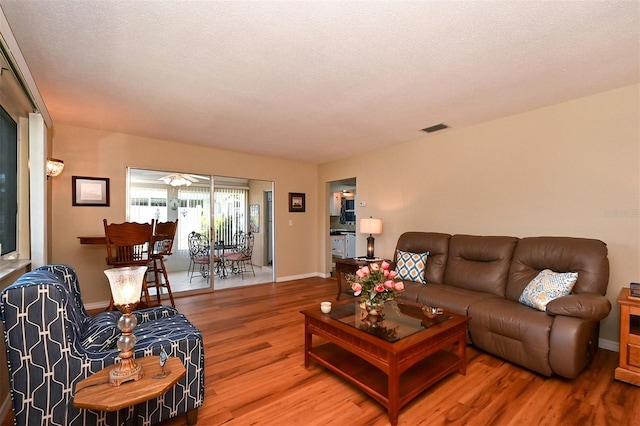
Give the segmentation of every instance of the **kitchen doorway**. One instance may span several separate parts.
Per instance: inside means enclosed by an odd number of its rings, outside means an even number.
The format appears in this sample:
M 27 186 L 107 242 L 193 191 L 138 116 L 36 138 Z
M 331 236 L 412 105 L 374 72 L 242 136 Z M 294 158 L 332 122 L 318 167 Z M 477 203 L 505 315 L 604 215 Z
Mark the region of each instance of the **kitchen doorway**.
M 356 256 L 356 230 L 357 179 L 355 177 L 334 181 L 328 182 L 329 214 L 329 228 L 328 230 L 330 243 L 328 246 L 328 256 L 331 260 L 331 275 L 335 277 L 335 259 L 351 258 Z

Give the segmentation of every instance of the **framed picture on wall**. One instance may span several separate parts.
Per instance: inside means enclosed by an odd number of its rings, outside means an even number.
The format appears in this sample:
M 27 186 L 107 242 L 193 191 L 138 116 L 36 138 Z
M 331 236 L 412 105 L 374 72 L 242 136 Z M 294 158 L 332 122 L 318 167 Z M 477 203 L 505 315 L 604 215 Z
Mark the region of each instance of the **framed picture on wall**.
M 72 176 L 72 206 L 110 206 L 109 189 L 109 178 L 84 177 L 78 176 Z
M 305 212 L 305 193 L 289 193 L 289 212 Z
M 259 233 L 260 229 L 260 208 L 259 204 L 251 204 L 249 210 L 249 231 L 252 233 Z

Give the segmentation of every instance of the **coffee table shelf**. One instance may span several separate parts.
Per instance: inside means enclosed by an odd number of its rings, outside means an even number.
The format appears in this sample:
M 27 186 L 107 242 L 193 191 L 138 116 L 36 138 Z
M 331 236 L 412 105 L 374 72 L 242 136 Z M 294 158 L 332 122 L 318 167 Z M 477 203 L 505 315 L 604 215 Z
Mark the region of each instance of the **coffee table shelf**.
M 317 363 L 357 385 L 385 407 L 389 407 L 388 377 L 384 372 L 355 355 L 333 343 L 325 343 L 312 349 L 309 354 Z M 447 351 L 441 350 L 422 360 L 399 376 L 399 408 L 401 408 L 422 392 L 460 368 L 460 361 L 455 354 Z

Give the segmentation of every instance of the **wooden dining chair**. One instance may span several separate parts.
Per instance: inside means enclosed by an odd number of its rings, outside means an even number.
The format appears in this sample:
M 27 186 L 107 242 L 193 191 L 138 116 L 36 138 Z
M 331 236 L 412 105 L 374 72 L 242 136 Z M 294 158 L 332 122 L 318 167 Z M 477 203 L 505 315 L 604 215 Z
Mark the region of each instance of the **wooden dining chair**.
M 152 250 L 152 243 L 153 229 L 155 221 L 153 219 L 151 224 L 130 222 L 108 224 L 106 219 L 103 219 L 106 240 L 107 254 L 106 263 L 113 267 L 148 266 L 151 260 L 150 254 Z M 146 278 L 143 278 L 142 295 L 146 303 L 147 307 L 151 306 L 151 302 L 147 285 Z M 113 298 L 110 303 L 109 310 L 114 309 Z
M 156 297 L 158 304 L 161 304 L 161 289 L 166 289 L 172 306 L 175 307 L 175 304 L 164 259 L 164 257 L 172 255 L 172 249 L 178 225 L 178 218 L 173 222 L 156 222 L 152 238 L 153 242 L 153 249 L 150 255 L 153 280 L 147 280 L 147 288 L 155 288 Z

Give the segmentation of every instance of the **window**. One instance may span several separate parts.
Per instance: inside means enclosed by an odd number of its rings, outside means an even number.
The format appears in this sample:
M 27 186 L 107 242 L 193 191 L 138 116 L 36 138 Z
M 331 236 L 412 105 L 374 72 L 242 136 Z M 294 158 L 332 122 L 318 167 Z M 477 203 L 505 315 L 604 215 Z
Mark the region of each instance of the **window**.
M 240 231 L 247 232 L 248 190 L 244 188 L 238 188 L 214 187 L 214 241 L 223 241 L 229 243 L 233 241 L 233 236 Z
M 17 225 L 18 203 L 17 188 L 18 190 L 18 149 L 17 124 L 3 108 L 0 108 L 0 243 L 2 246 L 0 256 L 17 251 Z
M 148 184 L 132 183 L 130 186 L 130 195 L 129 220 L 133 222 L 146 223 L 150 223 L 151 219 L 155 219 L 161 222 L 167 221 L 167 195 L 166 184 L 164 187 L 156 184 Z

